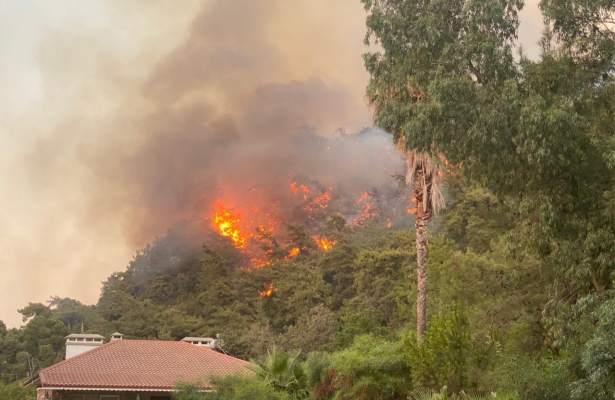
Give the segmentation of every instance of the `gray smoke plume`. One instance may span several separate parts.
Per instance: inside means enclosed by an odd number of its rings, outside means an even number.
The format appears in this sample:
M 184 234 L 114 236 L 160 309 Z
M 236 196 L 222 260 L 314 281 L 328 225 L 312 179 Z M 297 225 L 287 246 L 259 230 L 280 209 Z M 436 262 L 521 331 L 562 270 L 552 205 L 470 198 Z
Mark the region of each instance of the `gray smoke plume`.
M 179 221 L 199 220 L 219 196 L 232 197 L 231 201 L 268 203 L 288 192 L 288 178 L 300 174 L 330 186 L 356 184 L 368 188 L 390 180 L 400 165 L 387 135 L 382 132 L 356 136 L 340 135 L 331 141 L 319 140 L 317 135 L 330 136 L 355 115 L 351 107 L 354 101 L 351 92 L 339 84 L 326 82 L 318 78 L 284 81 L 284 62 L 266 31 L 271 11 L 262 3 L 245 0 L 238 2 L 217 1 L 204 7 L 194 21 L 185 42 L 161 60 L 141 90 L 150 110 L 136 123 L 129 139 L 123 133 L 111 139 L 104 137 L 85 162 L 92 167 L 97 183 L 106 182 L 100 193 L 121 193 L 129 197 L 119 200 L 138 209 L 129 235 L 138 243 L 143 244 Z M 253 188 L 267 188 L 268 198 L 258 197 Z

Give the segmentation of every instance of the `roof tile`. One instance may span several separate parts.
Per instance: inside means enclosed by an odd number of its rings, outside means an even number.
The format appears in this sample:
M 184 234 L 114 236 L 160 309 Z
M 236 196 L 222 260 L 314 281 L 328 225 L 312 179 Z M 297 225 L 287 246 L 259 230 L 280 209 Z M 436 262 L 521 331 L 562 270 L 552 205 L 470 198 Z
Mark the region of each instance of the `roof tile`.
M 177 383 L 186 382 L 197 384 L 204 388 L 209 388 L 213 377 L 234 374 L 249 374 L 248 362 L 226 355 L 205 347 L 197 346 L 184 342 L 149 340 L 116 340 L 42 370 L 40 376 L 42 387 L 48 387 L 150 389 L 172 389 Z

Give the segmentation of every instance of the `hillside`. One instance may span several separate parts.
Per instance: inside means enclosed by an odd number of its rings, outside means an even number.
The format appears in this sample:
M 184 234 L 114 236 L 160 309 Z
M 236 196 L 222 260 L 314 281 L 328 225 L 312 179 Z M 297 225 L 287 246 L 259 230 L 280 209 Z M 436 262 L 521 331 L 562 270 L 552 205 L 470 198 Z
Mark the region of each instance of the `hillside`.
M 304 355 L 314 351 L 331 351 L 348 347 L 357 336 L 368 334 L 391 339 L 402 333 L 414 320 L 415 262 L 414 237 L 409 229 L 386 229 L 377 220 L 358 229 L 346 226 L 341 218 L 329 217 L 326 234 L 335 241 L 335 246 L 327 253 L 316 248 L 299 226 L 292 227 L 295 240 L 292 244 L 305 250 L 297 258 L 277 260 L 265 268 L 242 268 L 242 255 L 226 237 L 201 246 L 188 245 L 180 233 L 170 232 L 137 254 L 125 271 L 113 274 L 104 282 L 98 305 L 87 307 L 72 299 L 54 298 L 48 305 L 32 304 L 20 311 L 28 319 L 25 327 L 1 332 L 2 375 L 6 381 L 27 376 L 28 363 L 43 367 L 63 358 L 63 335 L 82 329 L 108 335 L 116 330 L 135 338 L 179 339 L 189 335 L 220 336 L 227 352 L 243 358 L 261 358 L 273 344 L 284 350 L 301 349 Z M 506 205 L 484 190 L 475 187 L 464 193 L 453 181 L 450 186 L 450 208 L 437 223 L 431 249 L 430 313 L 438 317 L 459 309 L 467 316 L 474 348 L 481 353 L 481 368 L 490 369 L 490 360 L 499 352 L 528 355 L 540 354 L 546 335 L 540 319 L 549 275 L 531 256 L 510 251 L 511 214 Z M 479 377 L 473 385 L 480 386 Z

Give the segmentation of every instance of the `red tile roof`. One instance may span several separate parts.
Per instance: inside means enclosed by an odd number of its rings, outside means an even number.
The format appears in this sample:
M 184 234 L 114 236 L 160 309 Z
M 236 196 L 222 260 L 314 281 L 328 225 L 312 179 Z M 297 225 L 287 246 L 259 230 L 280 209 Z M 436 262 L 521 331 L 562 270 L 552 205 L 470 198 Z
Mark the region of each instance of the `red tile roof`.
M 42 370 L 39 375 L 42 387 L 86 388 L 164 390 L 173 389 L 178 382 L 187 382 L 198 384 L 204 388 L 211 388 L 211 377 L 234 374 L 249 374 L 248 362 L 226 355 L 205 347 L 201 347 L 184 342 L 149 340 L 116 340 Z

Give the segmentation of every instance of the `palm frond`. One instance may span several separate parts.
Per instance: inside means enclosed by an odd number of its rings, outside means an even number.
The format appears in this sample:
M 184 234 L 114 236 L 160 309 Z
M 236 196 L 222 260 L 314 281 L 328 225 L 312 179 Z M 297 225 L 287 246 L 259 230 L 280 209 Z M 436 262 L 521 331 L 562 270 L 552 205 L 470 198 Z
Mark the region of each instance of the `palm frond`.
M 423 201 L 423 213 L 431 212 L 436 215 L 445 208 L 445 201 L 443 193 L 444 175 L 444 169 L 439 159 L 433 157 L 428 153 L 407 148 L 405 140 L 401 137 L 397 142 L 397 146 L 404 156 L 406 163 L 406 184 L 412 188 L 416 185 L 420 185 L 424 194 L 427 196 L 427 201 Z

